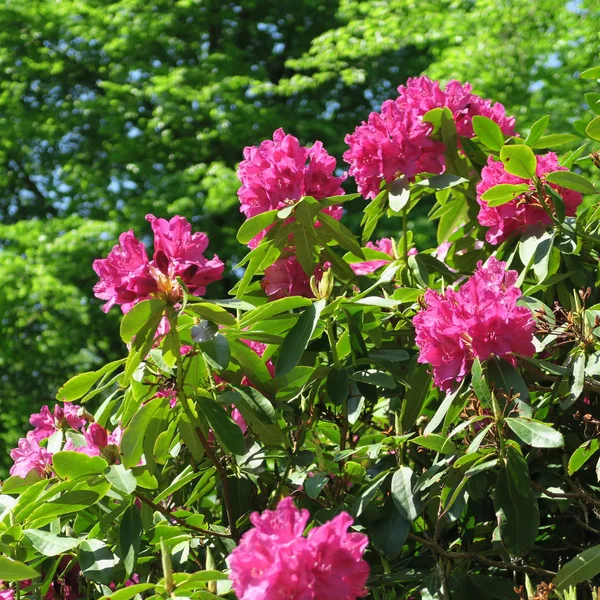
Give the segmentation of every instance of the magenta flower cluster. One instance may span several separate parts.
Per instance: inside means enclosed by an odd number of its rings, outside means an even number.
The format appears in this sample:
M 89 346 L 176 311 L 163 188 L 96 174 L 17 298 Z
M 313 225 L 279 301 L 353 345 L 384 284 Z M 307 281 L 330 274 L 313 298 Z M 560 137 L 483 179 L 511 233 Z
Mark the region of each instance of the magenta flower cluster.
M 515 233 L 519 233 L 531 226 L 540 223 L 547 225 L 551 223 L 551 219 L 542 206 L 533 182 L 508 173 L 504 168 L 503 163 L 490 156 L 486 165 L 481 172 L 482 179 L 477 185 L 477 200 L 481 208 L 478 217 L 479 224 L 489 228 L 486 234 L 486 240 L 493 245 L 499 244 Z M 530 188 L 529 192 L 524 193 L 507 203 L 496 207 L 490 207 L 482 196 L 489 188 L 500 184 L 528 184 Z M 568 170 L 559 164 L 557 154 L 550 152 L 544 155 L 537 156 L 536 176 L 545 184 L 544 177 L 553 171 Z M 577 208 L 582 203 L 582 195 L 575 191 L 549 184 L 563 199 L 566 216 L 574 216 Z
M 36 471 L 41 478 L 52 473 L 52 458 L 53 454 L 43 442 L 59 431 L 74 433 L 64 443 L 61 450 L 78 452 L 92 456 L 104 456 L 116 461 L 123 432 L 118 425 L 111 433 L 94 421 L 92 417 L 81 407 L 66 402 L 62 405 L 55 405 L 53 413 L 47 406 L 43 406 L 40 413 L 33 414 L 30 418 L 30 422 L 34 429 L 28 432 L 25 437 L 19 440 L 17 448 L 11 450 L 10 455 L 14 462 L 10 470 L 11 475 L 24 478 L 32 471 Z
M 290 497 L 282 500 L 274 511 L 266 510 L 262 514 L 254 513 L 250 518 L 254 528 L 244 534 L 239 545 L 228 558 L 234 590 L 239 600 L 309 600 L 354 600 L 367 594 L 365 587 L 369 572 L 369 565 L 362 557 L 369 540 L 364 534 L 347 532 L 353 521 L 348 513 L 342 513 L 330 521 L 309 531 L 307 537 L 302 536 L 310 517 L 308 510 L 296 508 Z
M 208 237 L 203 233 L 192 233 L 190 224 L 184 217 L 176 216 L 168 221 L 148 214 L 146 218 L 150 222 L 154 235 L 154 252 L 152 261 L 148 259 L 145 246 L 136 238 L 131 230 L 122 234 L 119 239 L 119 244 L 112 249 L 107 258 L 95 260 L 92 266 L 101 280 L 94 286 L 94 292 L 97 297 L 107 301 L 102 310 L 106 312 L 117 303 L 125 314 L 139 301 L 153 297 L 160 296 L 171 302 L 176 302 L 182 298 L 182 290 L 177 278 L 181 278 L 191 294 L 202 295 L 207 291 L 205 286 L 220 279 L 225 266 L 216 255 L 210 260 L 205 258 L 204 253 L 208 246 Z
M 443 91 L 438 83 L 424 76 L 408 79 L 406 86 L 398 87 L 398 98 L 384 102 L 380 112 L 372 112 L 366 121 L 355 129 L 354 133 L 346 136 L 345 140 L 349 147 L 343 159 L 350 164 L 349 174 L 355 178 L 359 192 L 367 199 L 373 199 L 379 194 L 382 182 L 389 184 L 401 176 L 411 178 L 420 173 L 440 174 L 445 170 L 444 145 L 432 139 L 433 125 L 422 120 L 426 113 L 436 108 L 448 107 L 453 115 L 459 136 L 474 137 L 472 118 L 477 115 L 488 117 L 498 124 L 505 135 L 514 135 L 514 118 L 506 116 L 504 107 L 500 103 L 495 104 L 472 93 L 471 85 L 452 80 Z
M 259 146 L 249 146 L 244 149 L 244 160 L 240 163 L 237 173 L 242 184 L 238 191 L 238 195 L 241 205 L 240 209 L 248 219 L 269 210 L 286 208 L 307 195 L 319 200 L 344 194 L 341 184 L 345 177 L 335 177 L 336 159 L 328 154 L 320 141 L 316 141 L 310 148 L 301 146 L 298 139 L 291 134 L 287 134 L 280 128 L 273 133 L 273 139 L 261 142 Z M 338 221 L 342 214 L 342 206 L 331 206 L 323 210 Z M 265 229 L 248 244 L 252 248 L 256 247 L 266 233 Z
M 429 289 L 425 294 L 426 308 L 417 313 L 413 320 L 419 352 L 418 362 L 431 364 L 433 368 L 434 384 L 442 390 L 448 391 L 468 374 L 476 356 L 482 361 L 494 356 L 515 362 L 514 354 L 529 356 L 534 354 L 533 337 L 536 325 L 529 308 L 516 305 L 521 293 L 515 285 L 518 275 L 516 271 L 507 271 L 505 263 L 491 257 L 485 265 L 479 262 L 475 274 L 457 291 L 448 288 L 443 294 Z

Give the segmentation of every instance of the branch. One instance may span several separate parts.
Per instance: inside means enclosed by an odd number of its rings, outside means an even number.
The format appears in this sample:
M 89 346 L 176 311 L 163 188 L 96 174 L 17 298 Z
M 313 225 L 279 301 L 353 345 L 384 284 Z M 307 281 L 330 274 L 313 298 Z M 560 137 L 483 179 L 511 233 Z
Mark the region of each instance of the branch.
M 139 500 L 178 524 L 184 526 L 189 529 L 205 535 L 213 535 L 219 537 L 231 538 L 232 534 L 223 533 L 205 529 L 188 524 L 185 520 L 175 516 L 166 508 L 156 503 L 137 492 L 134 494 Z
M 446 560 L 457 560 L 466 559 L 475 561 L 490 566 L 505 570 L 524 573 L 542 575 L 548 577 L 554 577 L 557 573 L 528 565 L 520 565 L 492 560 L 473 552 L 449 552 L 445 550 L 436 542 L 425 539 L 415 535 L 409 532 L 408 537 L 428 548 Z

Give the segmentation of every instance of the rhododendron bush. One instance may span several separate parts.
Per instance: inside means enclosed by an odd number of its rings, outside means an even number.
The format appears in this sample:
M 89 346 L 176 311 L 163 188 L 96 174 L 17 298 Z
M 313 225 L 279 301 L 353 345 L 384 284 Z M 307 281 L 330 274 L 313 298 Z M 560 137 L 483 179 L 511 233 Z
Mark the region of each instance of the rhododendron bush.
M 123 359 L 74 377 L 58 390 L 57 403 L 31 416 L 31 428 L 10 453 L 14 465 L 0 492 L 0 598 L 236 598 L 240 600 L 469 599 L 596 598 L 600 561 L 600 307 L 599 278 L 600 222 L 596 189 L 587 177 L 600 162 L 595 150 L 600 134 L 600 115 L 591 120 L 581 146 L 560 152 L 573 136 L 547 133 L 548 117 L 525 129 L 497 103 L 477 96 L 469 85 L 453 81 L 444 86 L 421 76 L 411 80 L 346 137 L 345 164 L 337 163 L 318 140 L 307 144 L 282 129 L 244 151 L 238 172 L 240 209 L 247 218 L 236 237 L 249 250 L 238 266 L 239 280 L 228 299 L 208 300 L 205 293 L 223 275 L 218 239 L 210 239 L 182 215 L 168 219 L 148 214 L 153 240 L 125 231 L 111 252 L 90 265 L 99 277 L 94 293 L 106 302 L 104 311 L 122 311 Z M 430 220 L 437 222 L 437 247 L 416 247 L 410 227 L 409 214 L 420 202 L 430 207 Z M 348 207 L 363 213 L 358 237 L 344 222 Z M 377 228 L 384 219 L 397 235 L 378 239 Z M 589 107 L 599 115 L 598 93 L 587 95 Z

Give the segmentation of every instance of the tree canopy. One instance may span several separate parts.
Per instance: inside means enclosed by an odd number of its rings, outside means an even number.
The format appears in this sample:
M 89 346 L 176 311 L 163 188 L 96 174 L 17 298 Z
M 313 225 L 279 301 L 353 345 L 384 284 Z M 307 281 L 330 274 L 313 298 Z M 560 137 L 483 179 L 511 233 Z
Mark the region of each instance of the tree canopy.
M 239 258 L 234 235 L 241 221 L 236 193 L 239 184 L 234 173 L 243 147 L 269 137 L 280 126 L 308 144 L 319 138 L 338 160 L 344 150 L 343 137 L 408 78 L 423 72 L 445 81 L 455 78 L 473 83 L 476 92 L 502 102 L 525 126 L 549 112 L 553 131 L 571 132 L 586 110 L 577 73 L 594 63 L 600 15 L 592 2 L 488 0 L 324 2 L 252 1 L 237 3 L 191 0 L 62 0 L 11 0 L 0 5 L 0 62 L 4 76 L 0 85 L 0 309 L 2 327 L 0 339 L 0 440 L 12 448 L 31 410 L 49 400 L 67 377 L 121 355 L 116 318 L 99 318 L 100 303 L 90 295 L 96 278 L 91 268 L 93 258 L 107 254 L 119 232 L 133 226 L 142 238 L 150 229 L 140 229 L 146 212 L 166 217 L 182 212 L 212 240 L 209 249 L 226 262 L 227 278 L 210 292 L 221 297 L 237 278 L 230 271 Z

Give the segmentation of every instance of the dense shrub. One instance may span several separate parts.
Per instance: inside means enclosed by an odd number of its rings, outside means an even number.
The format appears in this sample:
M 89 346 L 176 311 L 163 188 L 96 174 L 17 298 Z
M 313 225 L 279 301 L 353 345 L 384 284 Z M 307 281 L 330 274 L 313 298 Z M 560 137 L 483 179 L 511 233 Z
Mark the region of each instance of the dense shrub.
M 127 357 L 71 379 L 57 393 L 58 404 L 31 416 L 32 428 L 11 453 L 14 466 L 0 493 L 0 598 L 203 598 L 352 600 L 356 598 L 597 598 L 593 580 L 600 571 L 598 472 L 600 417 L 598 413 L 600 298 L 597 290 L 600 217 L 593 184 L 577 172 L 584 162 L 599 163 L 588 142 L 560 157 L 552 151 L 572 137 L 546 133 L 547 117 L 537 122 L 525 138 L 502 106 L 474 95 L 468 85 L 452 82 L 445 88 L 423 77 L 411 80 L 348 137 L 345 158 L 362 194 L 343 195 L 335 161 L 318 141 L 308 148 L 280 129 L 258 146 L 246 148 L 239 169 L 241 210 L 247 217 L 236 238 L 251 249 L 238 266 L 240 277 L 229 299 L 207 301 L 202 294 L 223 275 L 224 265 L 213 252 L 219 245 L 178 215 L 168 220 L 148 215 L 154 236 L 152 249 L 128 230 L 106 258 L 95 260 L 96 295 L 124 312 L 120 330 Z M 435 201 L 430 217 L 438 221 L 436 249 L 417 248 L 407 224 L 409 212 L 424 198 Z M 342 222 L 346 202 L 365 203 L 360 242 Z M 369 241 L 382 217 L 397 225 L 398 237 Z M 591 140 L 600 140 L 600 115 L 586 129 Z

